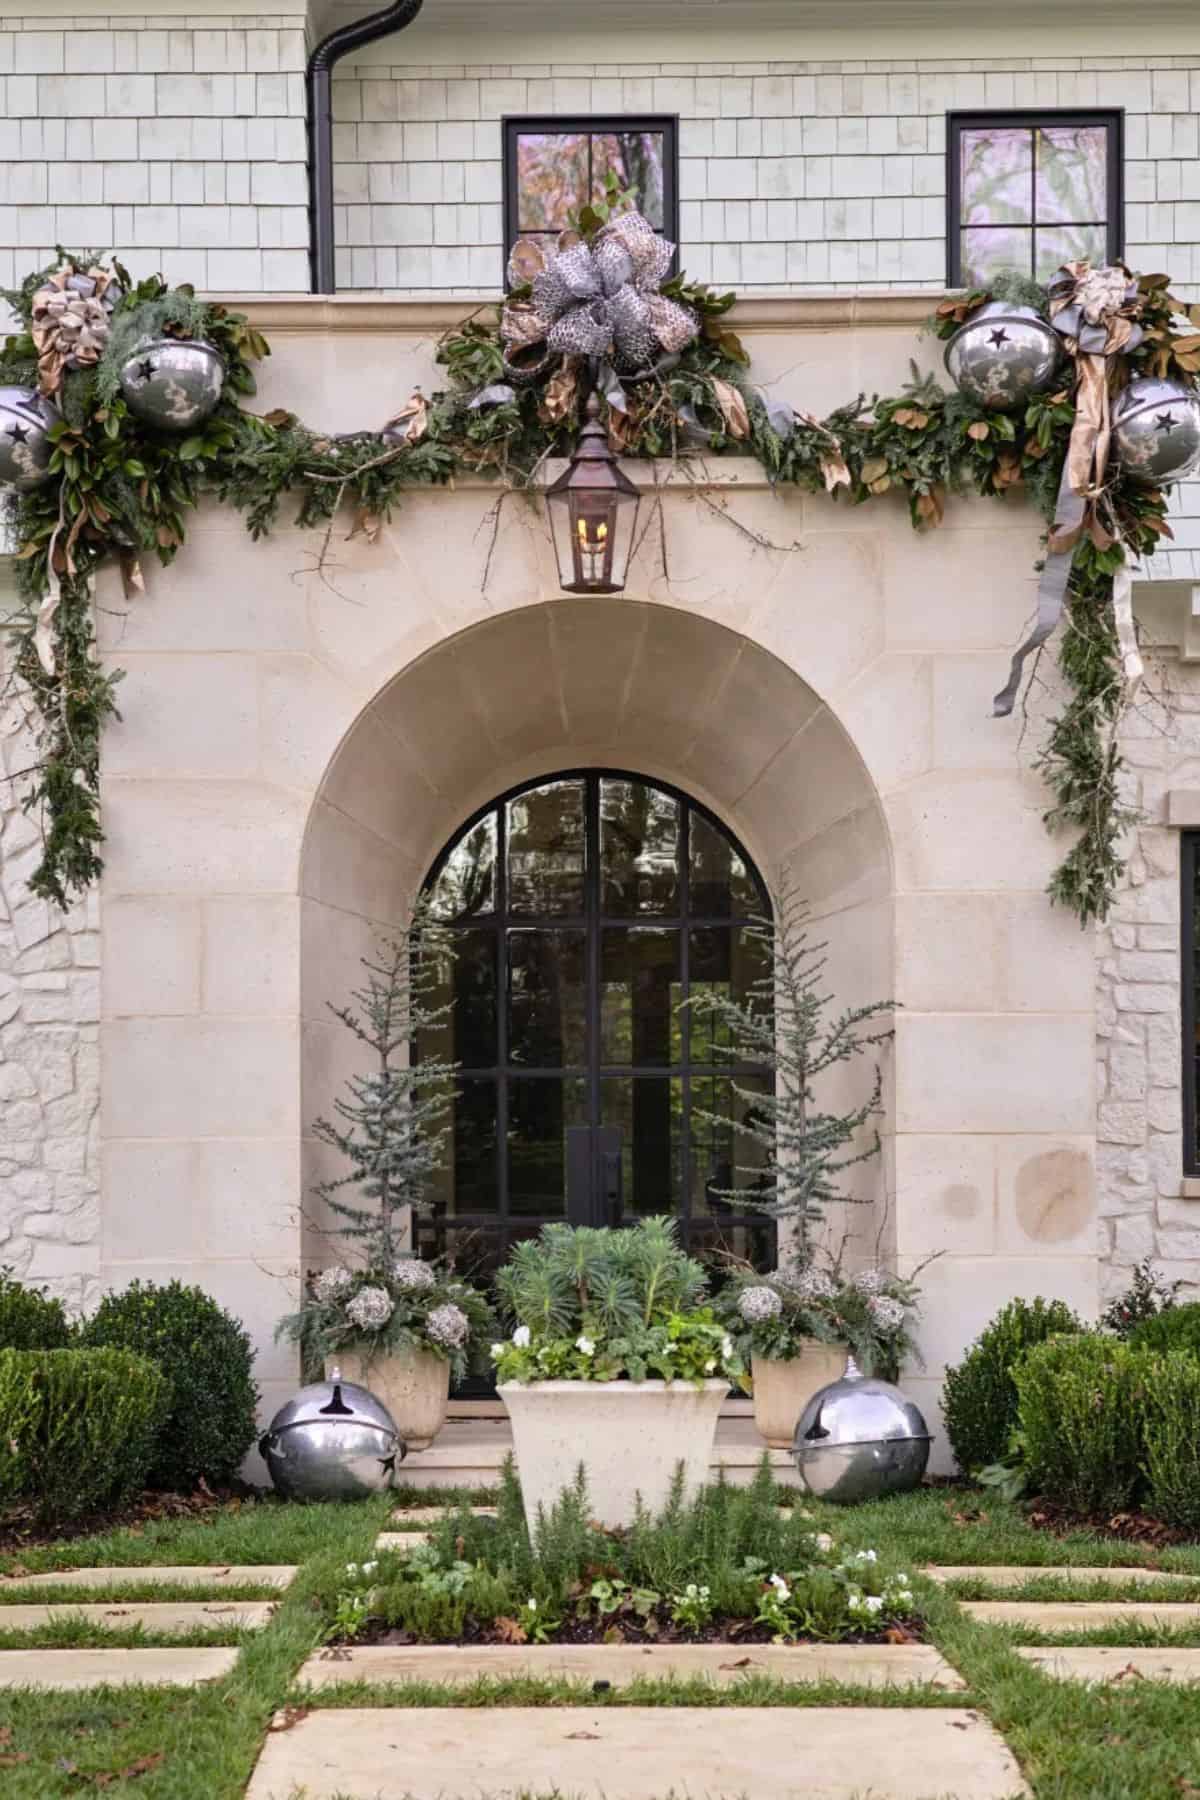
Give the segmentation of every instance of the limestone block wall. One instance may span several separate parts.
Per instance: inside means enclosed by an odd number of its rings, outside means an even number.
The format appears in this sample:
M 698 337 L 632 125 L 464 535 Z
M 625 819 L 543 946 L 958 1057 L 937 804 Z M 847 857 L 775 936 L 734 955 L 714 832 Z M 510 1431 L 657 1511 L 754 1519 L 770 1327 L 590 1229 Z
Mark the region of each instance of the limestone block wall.
M 99 1295 L 99 908 L 97 895 L 66 913 L 30 895 L 26 883 L 39 855 L 38 822 L 21 811 L 18 782 L 6 778 L 0 786 L 0 1265 L 58 1294 L 75 1314 L 94 1305 Z M 21 701 L 10 694 L 0 708 L 0 760 L 5 778 L 15 777 L 37 759 Z
M 1183 1173 L 1181 1093 L 1184 1070 L 1180 1014 L 1182 983 L 1189 976 L 1180 959 L 1180 831 L 1171 821 L 1171 793 L 1200 786 L 1200 666 L 1164 652 L 1151 663 L 1146 690 L 1121 730 L 1128 801 L 1142 816 L 1127 835 L 1128 872 L 1109 921 L 1097 936 L 1098 1134 L 1097 1162 L 1099 1247 L 1106 1293 L 1118 1294 L 1128 1283 L 1131 1266 L 1150 1255 L 1168 1278 L 1183 1280 L 1192 1299 L 1200 1293 L 1200 1184 Z M 1185 608 L 1188 601 L 1177 592 L 1169 600 L 1148 598 L 1141 604 L 1152 632 L 1173 609 Z
M 340 64 L 334 90 L 338 288 L 408 292 L 494 290 L 503 279 L 501 120 L 505 115 L 591 115 L 648 112 L 679 116 L 680 261 L 693 278 L 752 289 L 940 287 L 946 280 L 945 113 L 957 109 L 1125 108 L 1125 229 L 1127 258 L 1138 269 L 1169 269 L 1184 293 L 1200 288 L 1200 56 L 1099 55 L 1087 33 L 1063 54 L 976 58 L 965 41 L 960 55 L 900 60 L 755 60 L 752 34 L 734 61 L 715 61 L 699 28 L 693 39 L 680 32 L 671 61 L 587 60 L 546 43 L 547 62 L 426 64 L 409 60 L 422 40 L 419 30 L 384 41 Z
M 210 290 L 304 292 L 309 289 L 304 79 L 306 7 L 300 3 L 271 14 L 200 17 L 174 15 L 64 16 L 56 13 L 0 19 L 0 284 L 8 286 L 53 258 L 55 245 L 115 250 L 135 273 L 159 270 L 170 280 Z

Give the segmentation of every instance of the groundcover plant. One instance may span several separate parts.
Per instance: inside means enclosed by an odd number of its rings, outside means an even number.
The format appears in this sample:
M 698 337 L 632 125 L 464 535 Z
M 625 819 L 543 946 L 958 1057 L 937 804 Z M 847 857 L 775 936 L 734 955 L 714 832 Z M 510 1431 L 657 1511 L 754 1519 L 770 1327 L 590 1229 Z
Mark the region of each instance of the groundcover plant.
M 685 1501 L 681 1480 L 658 1516 L 641 1513 L 629 1529 L 603 1529 L 590 1516 L 585 1472 L 529 1533 L 512 1459 L 504 1470 L 496 1517 L 482 1517 L 465 1508 L 449 1511 L 421 1544 L 348 1565 L 331 1609 L 330 1642 L 525 1642 L 832 1641 L 918 1635 L 919 1620 L 908 1574 L 884 1569 L 874 1548 L 841 1549 L 803 1507 L 783 1512 L 766 1459 L 749 1489 L 717 1483 Z

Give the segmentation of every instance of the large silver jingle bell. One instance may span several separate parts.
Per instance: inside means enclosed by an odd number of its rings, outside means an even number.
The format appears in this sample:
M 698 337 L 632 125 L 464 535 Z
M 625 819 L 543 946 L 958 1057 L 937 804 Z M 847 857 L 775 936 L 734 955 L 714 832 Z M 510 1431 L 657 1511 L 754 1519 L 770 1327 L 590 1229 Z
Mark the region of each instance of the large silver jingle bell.
M 1186 479 L 1200 469 L 1200 398 L 1192 388 L 1174 380 L 1156 377 L 1140 377 L 1130 382 L 1113 404 L 1112 415 L 1114 435 L 1122 470 L 1136 481 L 1159 487 Z
M 195 428 L 212 414 L 221 397 L 225 372 L 219 353 L 204 340 L 143 339 L 123 364 L 120 376 L 121 388 L 130 411 L 144 423 L 160 430 L 179 432 Z
M 0 388 L 0 483 L 11 485 L 21 492 L 30 492 L 50 478 L 48 466 L 53 447 L 47 439 L 48 428 L 60 418 L 57 409 L 33 388 L 10 386 Z
M 932 1440 L 921 1412 L 897 1387 L 883 1379 L 864 1377 L 849 1357 L 844 1377 L 813 1394 L 797 1421 L 792 1450 L 803 1485 L 816 1497 L 839 1504 L 852 1504 L 916 1488 L 924 1475 Z
M 396 1468 L 408 1451 L 387 1408 L 366 1388 L 344 1380 L 335 1368 L 329 1379 L 303 1388 L 277 1412 L 258 1446 L 277 1490 L 285 1499 L 312 1501 L 360 1499 L 393 1486 Z
M 1059 377 L 1064 353 L 1058 334 L 1033 308 L 993 300 L 981 306 L 951 338 L 944 353 L 945 366 L 959 390 L 985 407 L 1010 411 L 1026 404 L 1032 395 L 1049 390 Z

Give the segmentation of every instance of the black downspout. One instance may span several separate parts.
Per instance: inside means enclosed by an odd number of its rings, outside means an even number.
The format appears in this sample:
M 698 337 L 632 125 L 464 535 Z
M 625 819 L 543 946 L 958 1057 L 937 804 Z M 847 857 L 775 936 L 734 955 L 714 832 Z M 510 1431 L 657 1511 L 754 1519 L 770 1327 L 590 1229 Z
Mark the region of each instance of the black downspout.
M 421 11 L 423 0 L 394 0 L 392 4 L 352 24 L 334 30 L 315 47 L 309 59 L 306 73 L 308 141 L 311 292 L 331 295 L 335 289 L 331 81 L 334 65 L 348 52 L 408 27 Z

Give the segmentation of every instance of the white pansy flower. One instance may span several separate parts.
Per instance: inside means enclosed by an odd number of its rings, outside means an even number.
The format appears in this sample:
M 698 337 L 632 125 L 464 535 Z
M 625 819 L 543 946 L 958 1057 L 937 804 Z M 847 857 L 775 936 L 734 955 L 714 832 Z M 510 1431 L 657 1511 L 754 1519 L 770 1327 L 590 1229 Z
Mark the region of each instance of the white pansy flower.
M 512 1343 L 519 1348 L 528 1348 L 531 1341 L 531 1332 L 529 1326 L 519 1325 L 512 1334 Z
M 578 1351 L 586 1357 L 592 1356 L 595 1350 L 595 1342 L 582 1333 L 575 1341 L 575 1346 Z
M 531 1612 L 536 1612 L 537 1608 L 537 1603 L 536 1598 L 531 1597 L 526 1603 L 526 1608 Z
M 880 1612 L 884 1605 L 884 1601 L 881 1596 L 873 1595 L 865 1596 L 865 1602 L 866 1610 L 872 1614 L 876 1614 Z
M 769 1578 L 769 1583 L 774 1589 L 779 1601 L 787 1601 L 791 1596 L 791 1591 L 786 1581 L 776 1573 Z
M 716 1360 L 710 1358 L 704 1363 L 705 1373 L 710 1375 L 716 1370 Z
M 498 1360 L 504 1353 L 508 1346 L 501 1342 L 493 1342 L 490 1347 L 490 1355 L 493 1360 Z
M 368 1577 L 374 1573 L 378 1566 L 377 1561 L 372 1560 L 361 1564 L 361 1572 L 364 1576 Z
M 345 1567 L 345 1571 L 347 1575 L 354 1576 L 358 1575 L 359 1565 L 355 1562 L 348 1562 Z
M 734 1347 L 732 1339 L 729 1335 L 724 1335 L 722 1342 L 722 1356 L 726 1359 L 732 1358 L 734 1351 Z

